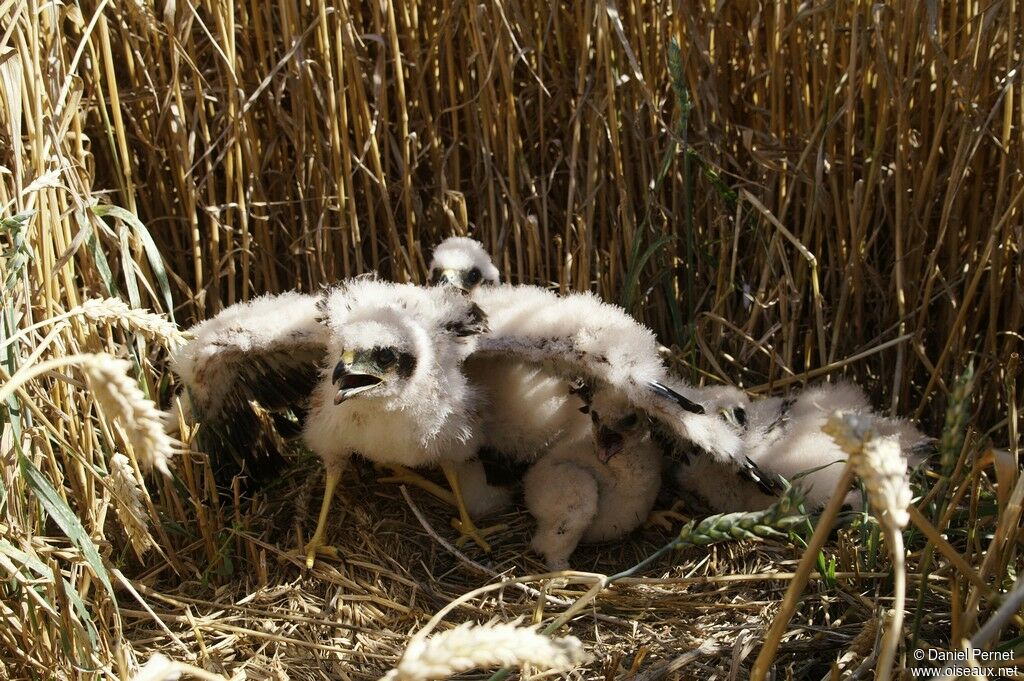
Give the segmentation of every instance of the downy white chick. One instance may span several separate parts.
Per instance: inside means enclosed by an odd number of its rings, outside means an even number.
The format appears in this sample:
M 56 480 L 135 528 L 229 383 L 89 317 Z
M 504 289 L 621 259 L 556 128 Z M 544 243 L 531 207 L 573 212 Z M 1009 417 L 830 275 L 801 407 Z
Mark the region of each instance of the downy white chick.
M 493 477 L 503 471 L 516 478 L 515 470 L 533 461 L 544 453 L 576 423 L 586 423 L 578 411 L 578 401 L 572 398 L 569 383 L 562 377 L 532 363 L 508 356 L 471 358 L 466 365 L 467 376 L 485 397 L 487 405 L 481 426 L 481 458 L 486 460 L 492 485 L 479 459 L 459 465 L 459 473 L 471 517 L 481 517 L 509 507 L 512 500 L 511 490 Z M 475 301 L 487 296 L 487 290 L 500 284 L 499 271 L 480 242 L 466 237 L 449 237 L 434 249 L 430 266 L 432 284 L 453 286 L 462 290 Z M 517 305 L 545 305 L 558 298 L 556 294 L 534 286 L 507 286 L 508 299 L 515 299 Z M 500 302 L 492 306 L 492 311 L 499 312 Z
M 768 490 L 752 463 L 738 456 L 741 446 L 741 436 L 715 415 L 706 414 L 696 399 L 700 392 L 668 376 L 662 361 L 661 348 L 653 333 L 617 306 L 605 303 L 590 293 L 575 293 L 562 296 L 535 286 L 496 285 L 497 271 L 481 244 L 466 238 L 446 239 L 435 251 L 431 265 L 434 278 L 456 284 L 478 280 L 491 285 L 461 285 L 487 314 L 490 332 L 481 338 L 480 351 L 468 360 L 465 369 L 472 383 L 484 390 L 490 405 L 484 419 L 482 441 L 485 452 L 515 463 L 529 463 L 539 457 L 579 424 L 575 400 L 569 398 L 570 384 L 579 379 L 603 382 L 653 418 L 668 439 L 689 444 L 736 469 L 741 476 L 757 480 Z M 481 499 L 489 511 L 506 503 L 508 495 L 490 486 L 471 496 Z
M 531 461 L 561 437 L 579 416 L 577 400 L 571 399 L 569 382 L 534 363 L 519 360 L 514 354 L 500 357 L 493 356 L 470 358 L 466 366 L 466 372 L 472 383 L 485 393 L 489 405 L 483 426 L 483 446 L 517 461 Z M 498 334 L 515 334 L 518 325 L 508 317 L 523 310 L 535 311 L 559 301 L 557 294 L 535 286 L 501 286 L 498 291 L 499 272 L 480 242 L 464 237 L 450 237 L 434 249 L 431 264 L 431 282 L 454 286 L 466 292 L 474 302 L 485 305 L 499 320 Z
M 830 437 L 821 430 L 832 412 L 838 410 L 870 415 L 871 406 L 862 390 L 849 382 L 813 386 L 790 398 L 773 397 L 751 400 L 741 391 L 726 385 L 705 389 L 706 405 L 743 434 L 746 455 L 765 475 L 780 476 L 800 486 L 806 495 L 805 504 L 809 510 L 818 509 L 826 503 L 839 481 L 847 456 Z M 676 469 L 676 481 L 680 488 L 703 499 L 713 512 L 752 511 L 766 508 L 777 499 L 745 481 L 738 481 L 717 463 L 701 454 L 681 464 Z M 906 420 L 874 416 L 874 427 L 880 435 L 895 437 L 912 462 L 922 460 L 921 452 L 931 441 Z M 851 491 L 846 502 L 855 507 L 861 507 L 859 494 Z
M 306 547 L 307 565 L 311 566 L 317 551 L 323 549 L 326 520 L 336 485 L 353 452 L 380 463 L 414 466 L 441 465 L 451 480 L 455 463 L 475 455 L 481 397 L 461 372 L 463 360 L 472 352 L 476 336 L 486 328 L 484 317 L 473 303 L 450 289 L 421 287 L 359 279 L 346 282 L 317 296 L 285 294 L 230 308 L 192 330 L 195 338 L 173 358 L 174 368 L 197 397 L 196 403 L 212 421 L 231 417 L 225 407 L 248 399 L 271 400 L 276 389 L 296 376 L 317 375 L 308 401 L 309 411 L 303 431 L 304 442 L 323 459 L 327 473 L 325 493 L 315 533 Z
M 589 407 L 590 422 L 554 447 L 552 451 L 531 467 L 524 480 L 525 502 L 538 523 L 531 547 L 544 557 L 551 570 L 568 569 L 570 556 L 580 542 L 595 543 L 621 538 L 641 524 L 652 508 L 661 483 L 661 448 L 652 438 L 650 419 L 616 391 L 597 390 Z
M 480 288 L 474 294 L 474 299 L 488 317 L 489 332 L 482 337 L 466 369 L 471 373 L 484 361 L 528 361 L 571 382 L 581 378 L 585 383 L 601 383 L 650 417 L 661 435 L 683 447 L 695 448 L 748 477 L 757 478 L 756 467 L 743 456 L 742 433 L 705 408 L 701 391 L 669 375 L 661 360 L 655 335 L 617 306 L 605 303 L 591 293 L 574 293 L 562 296 L 534 287 L 500 285 Z M 535 416 L 528 398 L 515 401 L 507 417 L 510 423 L 527 423 Z M 506 440 L 542 441 L 550 433 L 543 427 L 535 434 L 519 426 L 519 436 L 510 434 Z
M 500 280 L 500 274 L 489 255 L 480 242 L 467 237 L 455 237 L 446 238 L 434 249 L 430 266 L 430 284 L 435 285 L 452 285 L 470 294 L 480 286 L 497 285 Z

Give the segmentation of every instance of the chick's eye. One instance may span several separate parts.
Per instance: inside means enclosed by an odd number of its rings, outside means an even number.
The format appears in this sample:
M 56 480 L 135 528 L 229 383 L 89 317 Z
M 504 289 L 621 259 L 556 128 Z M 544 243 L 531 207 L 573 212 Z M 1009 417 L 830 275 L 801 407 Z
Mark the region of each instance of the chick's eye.
M 381 367 L 385 367 L 391 365 L 397 360 L 397 356 L 393 350 L 389 348 L 379 348 L 376 352 L 376 357 L 375 358 L 377 362 Z
M 638 416 L 634 413 L 624 418 L 621 424 L 625 429 L 634 428 L 638 424 L 639 420 Z
M 482 275 L 478 268 L 473 268 L 467 273 L 466 277 L 466 281 L 471 284 L 474 284 L 480 281 Z

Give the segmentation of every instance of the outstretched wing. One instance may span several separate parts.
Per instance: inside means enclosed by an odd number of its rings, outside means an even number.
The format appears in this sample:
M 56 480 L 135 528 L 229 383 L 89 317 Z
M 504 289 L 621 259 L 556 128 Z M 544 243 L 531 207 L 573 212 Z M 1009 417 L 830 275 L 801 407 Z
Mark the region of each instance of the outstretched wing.
M 708 413 L 701 401 L 701 391 L 670 375 L 662 363 L 655 335 L 619 307 L 605 303 L 589 293 L 579 293 L 560 296 L 537 287 L 505 285 L 478 289 L 472 296 L 487 316 L 491 332 L 479 338 L 475 354 L 501 359 L 511 358 L 541 365 L 567 378 L 602 383 L 620 392 L 634 405 L 648 414 L 681 450 L 696 448 L 710 454 L 718 461 L 732 465 L 746 475 L 763 483 L 763 478 L 744 454 L 741 430 L 716 413 Z
M 243 459 L 251 459 L 249 451 L 261 430 L 259 416 L 249 404 L 254 400 L 267 409 L 301 408 L 318 380 L 321 363 L 325 353 L 328 330 L 319 322 L 316 296 L 291 292 L 278 295 L 270 295 L 228 307 L 212 318 L 190 329 L 193 339 L 171 356 L 172 367 L 187 388 L 195 416 L 202 421 L 203 446 L 225 449 Z
M 319 308 L 327 326 L 336 338 L 344 338 L 346 326 L 359 322 L 376 321 L 389 317 L 400 318 L 419 327 L 428 335 L 435 352 L 440 352 L 444 360 L 459 365 L 472 349 L 475 337 L 488 330 L 488 320 L 479 306 L 456 289 L 449 287 L 425 287 L 404 283 L 393 283 L 365 277 L 344 281 L 325 291 L 319 303 Z

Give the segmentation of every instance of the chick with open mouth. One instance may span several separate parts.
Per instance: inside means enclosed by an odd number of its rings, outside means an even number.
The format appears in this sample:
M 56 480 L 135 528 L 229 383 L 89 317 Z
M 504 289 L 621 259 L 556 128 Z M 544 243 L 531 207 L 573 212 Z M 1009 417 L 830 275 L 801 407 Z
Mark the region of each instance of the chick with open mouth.
M 551 570 L 568 569 L 569 558 L 580 542 L 594 543 L 614 540 L 622 537 L 640 525 L 653 507 L 661 481 L 661 448 L 652 437 L 650 420 L 614 391 L 597 389 L 580 410 L 589 415 L 581 418 L 574 435 L 565 439 L 531 468 L 524 479 L 524 493 L 527 507 L 538 523 L 531 547 L 544 557 Z

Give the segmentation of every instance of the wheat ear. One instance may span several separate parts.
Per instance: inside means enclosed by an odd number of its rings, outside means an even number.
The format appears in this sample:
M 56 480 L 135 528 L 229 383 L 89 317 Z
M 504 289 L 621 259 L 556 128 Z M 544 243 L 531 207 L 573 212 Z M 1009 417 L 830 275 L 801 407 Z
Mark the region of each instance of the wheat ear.
M 446 678 L 454 674 L 476 668 L 521 666 L 527 663 L 547 671 L 566 671 L 585 661 L 586 655 L 580 641 L 574 637 L 550 638 L 532 628 L 518 626 L 517 622 L 501 623 L 491 621 L 484 624 L 465 623 L 447 631 L 426 639 L 414 638 L 395 668 L 382 677 L 382 681 L 426 681 Z

